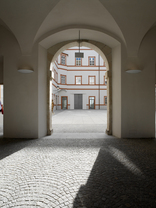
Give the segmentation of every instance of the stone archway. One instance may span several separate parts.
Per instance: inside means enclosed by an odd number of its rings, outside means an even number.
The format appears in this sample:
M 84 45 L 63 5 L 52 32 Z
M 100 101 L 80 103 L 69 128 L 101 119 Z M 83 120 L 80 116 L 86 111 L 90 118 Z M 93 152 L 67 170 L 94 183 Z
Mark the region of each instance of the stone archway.
M 95 41 L 88 40 L 90 41 L 88 41 L 82 40 L 80 46 L 85 46 L 90 48 L 94 50 L 98 53 L 99 53 L 101 57 L 102 57 L 106 64 L 107 74 L 106 72 L 107 80 L 107 97 L 108 101 L 107 106 L 107 126 L 106 133 L 109 135 L 113 134 L 112 133 L 112 80 L 111 76 L 112 72 L 112 49 L 106 45 L 102 43 Z M 51 102 L 51 94 L 50 96 L 51 91 L 51 87 L 52 75 L 50 70 L 50 66 L 52 62 L 54 62 L 58 55 L 63 51 L 71 47 L 78 46 L 79 43 L 76 41 L 66 41 L 61 43 L 60 43 L 53 46 L 48 49 L 48 54 L 47 58 L 48 64 L 47 68 L 48 72 L 48 99 L 47 106 L 49 111 L 48 114 L 47 118 L 48 128 L 48 134 L 49 136 L 52 132 L 52 121 Z

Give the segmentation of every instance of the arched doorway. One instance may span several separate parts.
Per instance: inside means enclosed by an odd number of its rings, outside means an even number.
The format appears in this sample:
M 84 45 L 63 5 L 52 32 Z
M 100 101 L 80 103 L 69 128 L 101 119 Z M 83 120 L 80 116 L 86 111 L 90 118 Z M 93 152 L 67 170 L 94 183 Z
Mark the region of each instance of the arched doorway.
M 111 80 L 111 48 L 101 43 L 94 41 L 82 41 L 80 45 L 81 47 L 83 46 L 88 47 L 96 51 L 102 57 L 105 62 L 107 70 L 106 77 L 107 75 L 107 126 L 106 133 L 109 135 L 113 134 L 112 133 L 112 110 L 111 112 L 112 107 L 112 103 Z M 49 112 L 48 117 L 48 134 L 50 135 L 52 131 L 52 119 L 51 121 L 52 115 L 51 109 L 52 107 L 51 88 L 52 84 L 52 78 L 51 65 L 55 60 L 60 53 L 65 50 L 71 47 L 78 46 L 79 43 L 76 41 L 68 43 L 62 43 L 63 46 L 58 48 L 57 52 L 56 50 L 56 46 L 51 47 L 48 51 L 49 51 L 48 56 L 48 64 L 49 68 L 48 69 L 50 73 L 49 72 L 48 84 L 49 82 L 48 105 Z M 53 50 L 53 55 L 52 53 Z

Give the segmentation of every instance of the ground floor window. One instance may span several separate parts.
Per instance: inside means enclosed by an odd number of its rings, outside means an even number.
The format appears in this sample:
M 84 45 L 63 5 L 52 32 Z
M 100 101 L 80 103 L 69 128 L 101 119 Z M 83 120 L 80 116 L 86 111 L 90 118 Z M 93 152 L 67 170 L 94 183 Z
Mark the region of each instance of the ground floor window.
M 95 109 L 95 96 L 89 96 L 89 109 Z
M 68 97 L 66 96 L 61 96 L 61 109 L 68 109 Z
M 107 105 L 107 96 L 104 96 L 104 105 Z

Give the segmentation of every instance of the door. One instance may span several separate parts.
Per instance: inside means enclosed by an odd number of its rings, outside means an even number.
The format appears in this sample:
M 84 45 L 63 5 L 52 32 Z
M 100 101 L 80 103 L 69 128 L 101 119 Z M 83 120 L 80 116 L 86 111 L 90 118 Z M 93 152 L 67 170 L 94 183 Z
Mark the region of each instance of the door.
M 89 97 L 89 109 L 95 109 L 95 97 L 93 96 L 94 97 Z
M 67 96 L 62 96 L 61 99 L 61 109 L 67 109 Z
M 74 94 L 74 109 L 82 109 L 82 94 Z

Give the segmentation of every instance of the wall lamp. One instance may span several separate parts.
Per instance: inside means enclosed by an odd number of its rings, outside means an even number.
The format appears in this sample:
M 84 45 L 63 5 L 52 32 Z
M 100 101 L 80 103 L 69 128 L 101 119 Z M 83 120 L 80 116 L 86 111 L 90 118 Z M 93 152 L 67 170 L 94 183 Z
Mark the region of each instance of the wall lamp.
M 137 69 L 127 69 L 126 72 L 129 73 L 134 74 L 139 73 L 143 70 Z
M 28 67 L 20 67 L 18 70 L 18 72 L 23 73 L 25 74 L 34 72 L 34 70 L 32 68 Z

